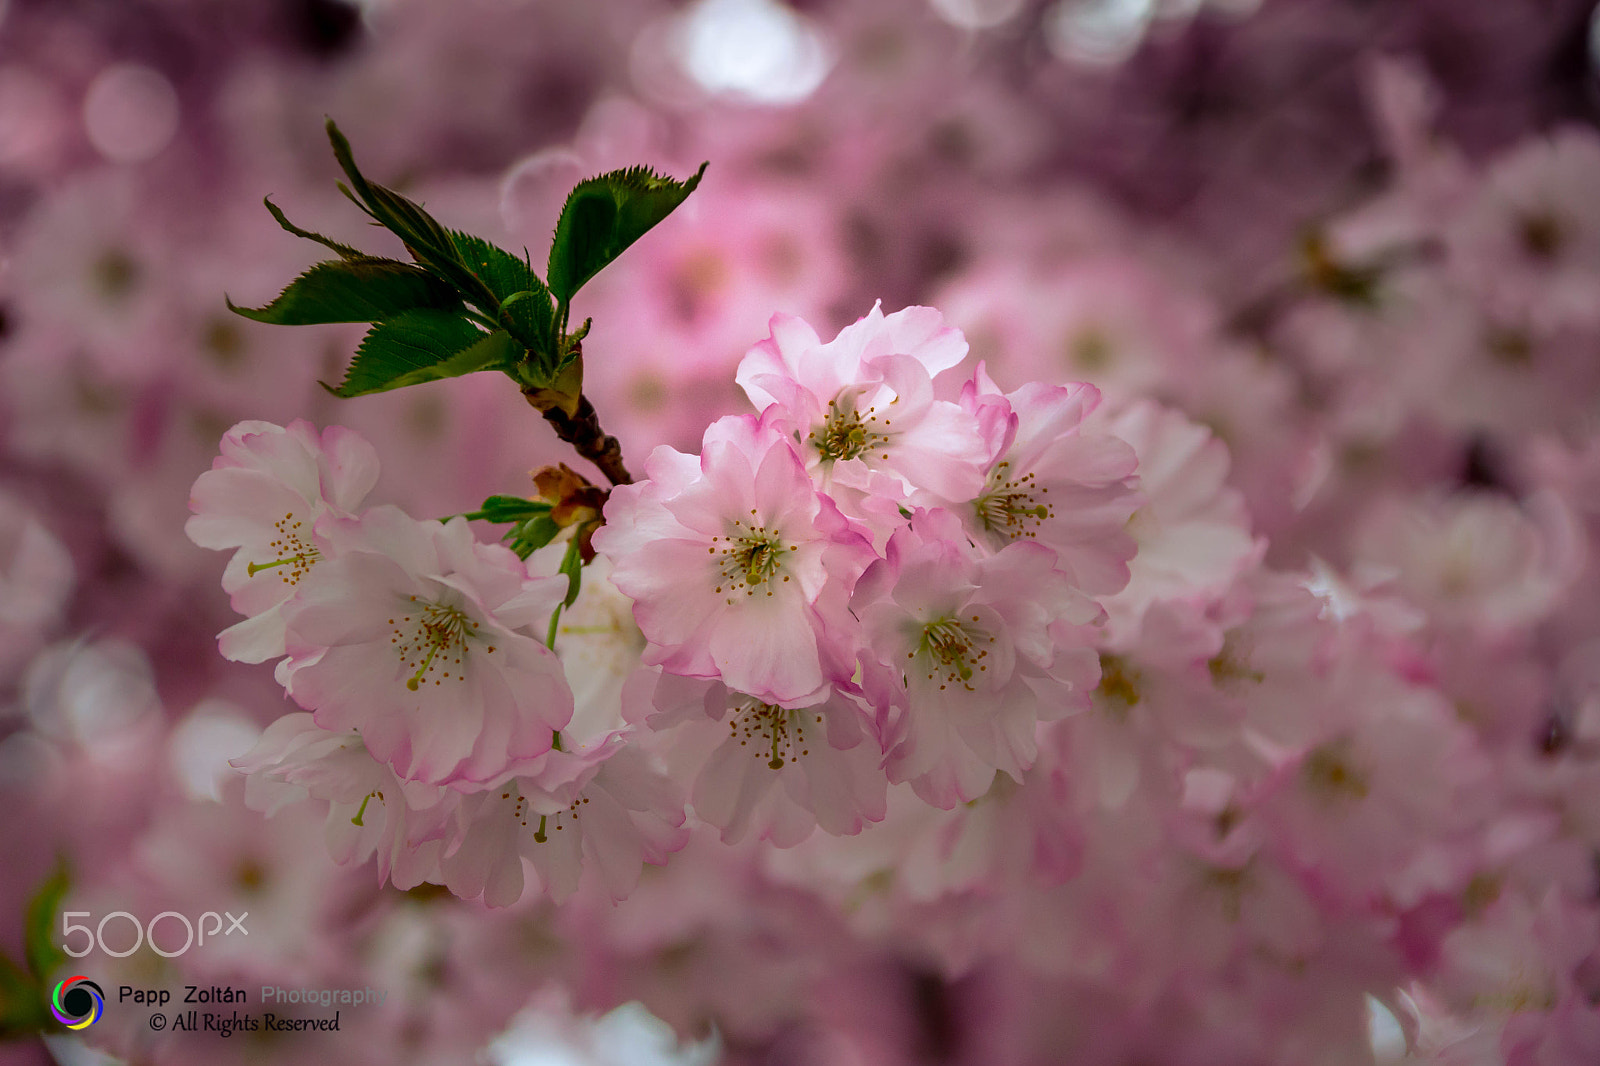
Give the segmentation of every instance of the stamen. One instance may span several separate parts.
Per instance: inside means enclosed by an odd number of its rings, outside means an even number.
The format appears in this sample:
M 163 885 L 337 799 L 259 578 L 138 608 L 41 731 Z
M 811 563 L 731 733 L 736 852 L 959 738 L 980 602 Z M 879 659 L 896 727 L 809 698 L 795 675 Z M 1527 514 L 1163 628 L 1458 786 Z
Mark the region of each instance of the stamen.
M 755 757 L 764 761 L 769 769 L 780 770 L 789 761 L 809 754 L 806 735 L 807 726 L 804 714 L 752 700 L 737 707 L 730 721 L 730 739 L 738 739 L 740 746 L 750 746 L 752 740 L 756 742 Z M 814 717 L 820 724 L 821 715 Z
M 942 619 L 925 625 L 919 645 L 912 657 L 925 657 L 927 661 L 927 680 L 940 682 L 939 687 L 942 691 L 950 684 L 961 684 L 967 691 L 975 691 L 975 687 L 970 683 L 975 673 L 987 671 L 987 665 L 981 661 L 989 656 L 989 649 L 977 647 L 980 643 L 993 643 L 994 637 L 976 626 L 953 619 Z M 979 616 L 974 615 L 971 622 L 977 623 Z
M 252 577 L 261 571 L 288 565 L 289 569 L 281 572 L 279 576 L 283 583 L 294 586 L 320 558 L 320 552 L 313 543 L 308 543 L 300 534 L 305 522 L 296 519 L 292 511 L 274 524 L 278 537 L 267 544 L 277 557 L 271 562 L 247 564 L 247 574 Z
M 1037 537 L 1036 527 L 1053 516 L 1053 507 L 1040 498 L 1049 491 L 1036 485 L 1036 474 L 1032 472 L 1015 479 L 1008 474 L 1011 463 L 1003 460 L 990 473 L 986 490 L 973 503 L 980 522 L 986 530 L 1004 535 L 1012 539 Z
M 712 546 L 711 553 L 721 555 L 718 565 L 721 581 L 714 590 L 717 594 L 743 592 L 748 597 L 764 586 L 767 595 L 773 595 L 769 581 L 781 572 L 785 547 L 780 538 L 764 526 L 738 521 L 734 522 L 735 531 L 727 537 L 713 539 L 721 544 Z M 789 545 L 787 550 L 794 551 L 798 545 Z M 734 602 L 730 597 L 725 600 L 730 605 Z
M 466 651 L 466 639 L 477 626 L 459 608 L 441 604 L 425 604 L 419 616 L 405 615 L 392 631 L 391 643 L 395 645 L 403 665 L 415 670 L 405 685 L 410 691 L 417 691 L 437 665 L 455 666 L 461 664 Z M 466 682 L 465 670 L 453 671 L 447 670 L 433 682 L 437 685 L 454 673 L 457 681 Z
M 884 447 L 890 442 L 890 434 L 879 432 L 874 428 L 878 421 L 875 407 L 869 407 L 865 414 L 856 409 L 854 395 L 845 391 L 829 403 L 829 411 L 820 432 L 812 431 L 807 438 L 816 448 L 823 461 L 851 459 Z M 883 424 L 886 429 L 890 425 L 886 419 Z M 882 458 L 887 458 L 887 453 L 882 453 Z
M 368 793 L 362 800 L 357 812 L 351 819 L 351 823 L 359 827 L 364 827 L 364 813 L 368 803 L 372 798 L 377 797 L 382 803 L 383 797 L 381 791 L 374 791 Z

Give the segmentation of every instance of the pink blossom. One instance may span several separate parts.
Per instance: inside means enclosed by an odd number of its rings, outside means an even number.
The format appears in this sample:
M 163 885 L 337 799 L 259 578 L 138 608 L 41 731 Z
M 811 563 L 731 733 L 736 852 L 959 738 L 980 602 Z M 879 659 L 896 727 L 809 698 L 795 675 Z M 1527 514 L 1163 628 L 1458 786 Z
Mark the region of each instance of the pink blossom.
M 864 686 L 886 722 L 889 780 L 911 782 L 923 799 L 946 808 L 984 794 L 998 769 L 1019 780 L 1036 755 L 1035 726 L 1040 719 L 1054 719 L 1083 707 L 1098 675 L 1098 659 L 1087 646 L 1103 613 L 1054 566 L 1054 552 L 1029 540 L 1010 544 L 992 556 L 980 557 L 969 546 L 959 519 L 945 510 L 919 511 L 909 525 L 891 536 L 886 557 L 871 565 L 858 583 L 850 608 L 860 617 L 867 651 L 863 656 Z
M 220 455 L 193 485 L 186 533 L 198 545 L 216 550 L 235 549 L 221 581 L 234 607 L 247 619 L 224 631 L 218 640 L 224 657 L 247 662 L 261 662 L 285 654 L 283 605 L 322 558 L 327 545 L 313 530 L 324 512 L 346 515 L 356 512 L 378 477 L 378 459 L 371 445 L 352 431 L 334 425 L 319 435 L 311 424 L 300 419 L 284 428 L 260 421 L 239 422 L 222 438 Z
M 1127 526 L 1137 545 L 1127 586 L 1103 602 L 1111 618 L 1113 634 L 1125 634 L 1150 605 L 1161 600 L 1194 598 L 1218 593 L 1265 553 L 1266 542 L 1252 537 L 1248 512 L 1242 495 L 1226 483 L 1229 466 L 1228 450 L 1211 432 L 1179 412 L 1142 401 L 1125 409 L 1106 423 L 1106 430 L 1130 444 L 1138 457 L 1142 504 Z
M 1575 127 L 1524 143 L 1494 162 L 1477 196 L 1448 231 L 1454 267 L 1492 313 L 1544 327 L 1566 323 L 1595 326 L 1594 286 L 1600 279 L 1600 210 L 1590 192 L 1600 175 L 1600 142 L 1591 130 Z
M 1106 245 L 1063 263 L 1034 264 L 994 256 L 964 272 L 942 292 L 937 303 L 972 343 L 973 354 L 1004 381 L 1089 382 L 1116 404 L 1151 394 L 1189 362 L 1202 361 L 1215 312 L 1201 299 L 1160 276 L 1152 265 L 1113 248 L 1127 240 L 1126 234 L 1103 234 L 1090 238 Z
M 550 749 L 552 732 L 566 726 L 574 705 L 557 657 L 531 633 L 542 630 L 567 587 L 564 575 L 533 577 L 510 549 L 476 542 L 464 518 L 441 524 L 414 521 L 395 508 L 378 507 L 356 520 L 325 516 L 317 528 L 335 552 L 284 610 L 290 656 L 278 669 L 288 694 L 313 713 L 323 729 L 359 731 L 368 749 L 403 778 L 435 784 L 488 781 Z
M 1001 411 L 1009 415 L 995 427 L 1002 437 L 987 468 L 984 485 L 970 502 L 947 500 L 947 505 L 962 515 L 972 539 L 994 550 L 1022 538 L 1049 546 L 1057 555 L 1057 565 L 1079 589 L 1098 596 L 1114 593 L 1126 586 L 1135 546 L 1125 527 L 1141 500 L 1134 490 L 1137 458 L 1124 441 L 1103 432 L 1083 432 L 1082 422 L 1100 403 L 1100 392 L 1091 385 L 1049 386 L 1032 382 L 1003 397 L 981 366 L 962 392 L 962 407 L 986 423 Z
M 298 713 L 282 716 L 267 729 L 249 752 L 230 763 L 246 775 L 245 800 L 247 805 L 270 816 L 289 804 L 311 799 L 329 803 L 324 839 L 331 856 L 340 864 L 360 863 L 375 855 L 380 884 L 390 880 L 401 889 L 440 879 L 438 863 L 446 843 L 445 820 L 459 800 L 459 795 L 447 789 L 399 778 L 390 766 L 373 758 L 357 732 L 333 732 L 317 725 L 310 714 Z
M 1567 509 L 1549 492 L 1531 498 L 1525 508 L 1497 495 L 1461 493 L 1449 496 L 1435 492 L 1414 500 L 1390 499 L 1378 501 L 1355 534 L 1355 546 L 1363 563 L 1395 571 L 1397 587 L 1439 622 L 1470 625 L 1494 633 L 1539 619 L 1552 609 L 1581 565 L 1583 548 Z
M 1482 818 L 1493 799 L 1491 768 L 1481 748 L 1435 692 L 1403 684 L 1359 653 L 1350 655 L 1325 677 L 1311 714 L 1316 724 L 1310 739 L 1279 762 L 1262 798 L 1263 810 L 1279 836 L 1285 853 L 1309 870 L 1331 899 L 1362 899 L 1380 894 L 1409 906 L 1426 891 L 1450 893 L 1462 890 L 1468 872 L 1428 844 L 1448 842 Z M 1263 705 L 1251 713 L 1272 713 Z
M 643 673 L 630 680 L 631 716 L 644 719 L 654 730 L 666 732 L 668 765 L 693 775 L 691 799 L 697 817 L 721 829 L 724 842 L 734 844 L 752 834 L 783 848 L 807 838 L 816 827 L 835 835 L 851 835 L 884 816 L 887 780 L 881 768 L 882 753 L 870 718 L 853 699 L 839 692 L 816 704 L 785 709 L 730 690 L 720 682 Z
M 720 679 L 730 687 L 774 703 L 812 702 L 843 669 L 825 646 L 817 603 L 829 581 L 850 581 L 870 552 L 826 497 L 817 493 L 786 437 L 747 416 L 733 416 L 712 424 L 700 459 L 663 447 L 653 452 L 646 464 L 649 481 L 613 489 L 606 510 L 606 525 L 594 535 L 595 548 L 612 561 L 612 583 L 635 601 L 634 616 L 649 645 L 643 661 L 686 676 Z
M 459 841 L 441 863 L 445 884 L 464 899 L 481 896 L 489 906 L 507 906 L 520 898 L 524 890 L 523 858 L 537 873 L 541 891 L 559 903 L 575 893 L 586 869 L 592 870 L 603 890 L 615 901 L 627 898 L 638 883 L 643 863 L 661 865 L 688 840 L 681 792 L 636 747 L 618 746 L 604 758 L 590 761 L 585 774 L 553 790 L 541 788 L 537 778 L 514 778 L 462 799 L 455 829 Z
M 985 447 L 973 420 L 952 403 L 934 399 L 933 377 L 958 363 L 966 353 L 966 342 L 933 308 L 909 307 L 885 317 L 877 304 L 870 313 L 824 344 L 808 324 L 791 316 L 773 316 L 770 336 L 749 351 L 740 365 L 736 379 L 764 415 L 802 440 L 805 463 L 844 507 L 857 494 L 898 486 L 902 494 L 913 488 L 926 488 L 948 499 L 969 500 L 981 486 Z

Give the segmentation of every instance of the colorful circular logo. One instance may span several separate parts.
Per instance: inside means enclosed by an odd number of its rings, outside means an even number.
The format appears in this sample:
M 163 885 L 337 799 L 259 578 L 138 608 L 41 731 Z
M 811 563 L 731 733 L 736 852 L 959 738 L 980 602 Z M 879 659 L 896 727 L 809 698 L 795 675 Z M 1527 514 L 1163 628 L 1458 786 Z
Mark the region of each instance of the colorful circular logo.
M 51 1009 L 55 1018 L 69 1029 L 78 1030 L 85 1029 L 100 1019 L 104 1009 L 104 994 L 99 985 L 83 976 L 73 976 L 57 984 L 52 994 Z

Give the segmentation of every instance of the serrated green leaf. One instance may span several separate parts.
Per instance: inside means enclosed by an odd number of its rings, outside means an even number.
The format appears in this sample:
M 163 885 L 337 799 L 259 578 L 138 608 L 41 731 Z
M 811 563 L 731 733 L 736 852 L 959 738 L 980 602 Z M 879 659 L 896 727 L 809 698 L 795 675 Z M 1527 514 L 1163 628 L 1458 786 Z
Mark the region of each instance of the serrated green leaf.
M 242 308 L 227 301 L 230 310 L 253 321 L 285 325 L 299 325 L 344 322 L 378 322 L 419 307 L 440 310 L 461 309 L 462 303 L 454 288 L 423 269 L 395 260 L 363 256 L 320 262 L 295 279 L 272 303 L 260 308 Z
M 330 118 L 326 126 L 336 159 L 351 182 L 351 187 L 341 186 L 342 191 L 381 224 L 400 238 L 414 259 L 459 289 L 468 300 L 485 309 L 498 309 L 498 301 L 486 285 L 470 270 L 454 242 L 451 232 L 419 205 L 401 194 L 366 179 L 356 166 L 350 144 Z
M 263 202 L 281 228 L 297 236 L 314 241 L 336 252 L 344 259 L 368 258 L 365 253 L 320 234 L 302 229 L 290 222 L 283 212 L 267 196 Z
M 577 347 L 589 333 L 592 325 L 592 318 L 586 318 L 579 328 L 567 335 L 569 353 L 575 350 Z
M 511 370 L 521 355 L 522 347 L 503 330 L 485 333 L 460 316 L 433 310 L 410 310 L 376 325 L 364 338 L 340 388 L 329 391 L 347 398 L 465 374 L 481 370 Z
M 450 231 L 452 242 L 463 262 L 502 303 L 514 294 L 535 289 L 545 288 L 526 260 L 479 237 L 457 231 Z
M 533 500 L 521 497 L 496 495 L 485 499 L 480 510 L 464 515 L 470 520 L 483 520 L 496 523 L 520 522 L 533 517 L 549 514 L 553 506 L 548 502 L 543 500 Z
M 554 306 L 548 290 L 527 261 L 479 237 L 452 231 L 452 239 L 466 266 L 496 299 L 498 306 L 484 308 L 529 349 L 545 358 L 554 353 Z
M 60 904 L 70 886 L 70 877 L 64 863 L 58 862 L 50 875 L 40 886 L 29 901 L 26 909 L 24 951 L 28 969 L 36 980 L 43 983 L 68 957 L 54 939 L 54 923 L 60 910 Z
M 697 186 L 707 166 L 703 163 L 698 172 L 684 183 L 658 175 L 644 166 L 611 172 L 579 183 L 568 196 L 557 224 L 547 270 L 547 285 L 552 294 L 565 305 L 579 288 L 652 227 L 668 216 Z
M 540 367 L 553 366 L 556 346 L 555 335 L 555 310 L 549 294 L 541 286 L 540 290 L 515 293 L 501 305 L 501 323 L 534 354 Z

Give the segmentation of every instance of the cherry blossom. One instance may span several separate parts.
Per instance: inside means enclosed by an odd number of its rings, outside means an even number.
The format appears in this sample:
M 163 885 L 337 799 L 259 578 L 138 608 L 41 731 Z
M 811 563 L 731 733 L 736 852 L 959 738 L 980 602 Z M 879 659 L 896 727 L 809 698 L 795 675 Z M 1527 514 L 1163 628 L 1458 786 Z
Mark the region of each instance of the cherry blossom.
M 251 420 L 234 426 L 222 440 L 220 457 L 195 482 L 189 505 L 194 512 L 184 529 L 199 546 L 220 550 L 235 549 L 222 578 L 235 609 L 248 617 L 219 636 L 223 656 L 247 662 L 261 662 L 285 654 L 283 606 L 322 558 L 327 545 L 315 533 L 317 520 L 326 512 L 347 516 L 357 511 L 378 477 L 377 453 L 365 439 L 341 427 L 330 427 L 320 434 L 305 420 L 282 427 Z
M 1226 448 L 1206 428 L 1187 419 L 1179 412 L 1141 401 L 1108 420 L 1105 429 L 1131 445 L 1137 455 L 1142 506 L 1132 515 L 1128 529 L 1138 545 L 1127 586 L 1103 601 L 1115 633 L 1125 633 L 1152 603 L 1167 599 L 1189 599 L 1217 593 L 1264 554 L 1266 544 L 1251 535 L 1247 506 L 1241 494 L 1226 484 L 1229 462 Z
M 730 690 L 719 682 L 644 673 L 630 680 L 631 699 L 639 704 L 629 712 L 667 735 L 666 762 L 694 777 L 690 797 L 697 818 L 721 829 L 724 842 L 734 844 L 752 834 L 782 848 L 801 842 L 817 828 L 834 835 L 851 835 L 884 817 L 887 780 L 881 767 L 883 755 L 872 719 L 852 697 L 836 692 L 820 703 L 786 709 Z
M 1600 139 L 1593 129 L 1593 0 L 1502 2 L 935 0 L 597 0 L 588 4 L 297 2 L 0 3 L 0 803 L 0 910 L 33 918 L 68 870 L 55 921 L 145 925 L 145 946 L 45 974 L 34 936 L 0 944 L 0 1040 L 27 1059 L 260 1065 L 287 1044 L 152 1033 L 145 1012 L 118 1010 L 76 1034 L 29 1015 L 69 973 L 115 986 L 383 988 L 317 1050 L 330 1066 L 586 1056 L 605 1063 L 673 1058 L 673 1040 L 627 1041 L 581 1017 L 650 1018 L 705 1046 L 677 1057 L 751 1063 L 1594 1066 L 1600 1054 Z M 360 322 L 291 328 L 240 319 L 327 249 L 286 236 L 260 199 L 331 239 L 403 261 L 411 252 L 347 207 L 307 114 L 335 115 L 367 171 L 435 215 L 465 259 L 480 234 L 547 278 L 546 243 L 572 182 L 635 163 L 681 177 L 709 159 L 699 191 L 591 279 L 558 319 L 559 387 L 525 391 L 552 353 L 532 347 L 510 368 L 343 401 L 327 394 L 360 342 Z M 117 96 L 131 134 L 152 115 L 130 83 L 168 87 L 179 123 L 159 155 L 107 169 L 102 106 Z M 732 62 L 814 67 L 805 97 L 759 107 L 718 91 Z M 162 959 L 182 916 L 248 910 L 250 930 Z M 358 262 L 346 281 L 403 274 L 395 299 L 443 292 L 419 275 Z M 476 323 L 545 327 L 524 296 Z M 530 1014 L 570 1041 L 496 1038 Z M 621 442 L 595 484 L 588 432 Z M 596 198 L 570 252 L 607 229 Z M 295 316 L 333 316 L 314 282 Z M 639 217 L 618 202 L 619 240 Z
M 740 365 L 736 379 L 763 415 L 801 439 L 806 465 L 844 507 L 867 492 L 876 495 L 924 487 L 950 499 L 970 499 L 982 483 L 983 444 L 976 425 L 955 404 L 934 398 L 933 377 L 958 363 L 966 352 L 966 342 L 933 308 L 909 307 L 886 316 L 876 304 L 871 312 L 824 344 L 808 324 L 790 316 L 774 316 L 769 337 L 749 351 Z
M 1092 386 L 1081 384 L 1056 388 L 1032 382 L 1003 397 L 981 365 L 963 389 L 962 406 L 985 423 L 1003 417 L 990 432 L 1001 435 L 981 490 L 969 501 L 946 501 L 962 518 L 975 541 L 995 550 L 1021 538 L 1036 541 L 1056 551 L 1056 565 L 1086 592 L 1102 597 L 1121 590 L 1128 582 L 1128 560 L 1134 555 L 1134 544 L 1125 527 L 1140 500 L 1133 490 L 1137 458 L 1122 440 L 1102 432 L 1083 432 L 1082 422 L 1100 404 L 1100 393 Z
M 246 775 L 245 803 L 270 816 L 291 803 L 312 799 L 328 803 L 325 834 L 327 847 L 335 861 L 345 864 L 363 862 L 376 855 L 379 882 L 391 881 L 399 888 L 412 888 L 424 882 L 439 880 L 439 859 L 448 840 L 444 834 L 445 820 L 460 797 L 446 789 L 399 778 L 390 767 L 374 758 L 354 731 L 336 732 L 319 727 L 307 712 L 282 716 L 265 730 L 251 751 L 231 762 Z
M 378 507 L 356 520 L 326 515 L 318 528 L 335 553 L 285 609 L 289 654 L 278 673 L 288 693 L 329 730 L 359 730 L 368 750 L 406 779 L 436 784 L 487 781 L 550 750 L 553 732 L 568 724 L 573 700 L 556 656 L 532 633 L 546 626 L 567 585 L 562 575 L 533 576 L 509 549 L 476 542 L 464 518 L 442 524 L 417 522 L 392 507 Z
M 735 415 L 712 424 L 700 458 L 659 447 L 646 463 L 647 482 L 613 489 L 605 511 L 607 524 L 594 536 L 595 549 L 612 560 L 612 583 L 634 600 L 634 616 L 649 645 L 643 661 L 686 676 L 720 679 L 730 687 L 777 704 L 812 701 L 840 676 L 839 655 L 829 651 L 817 605 L 829 581 L 849 583 L 871 552 L 826 496 L 816 493 L 788 439 L 764 422 Z
M 460 840 L 442 862 L 443 882 L 464 899 L 481 896 L 491 907 L 513 904 L 524 892 L 523 858 L 536 871 L 541 890 L 559 903 L 577 891 L 585 869 L 593 869 L 603 891 L 615 900 L 626 899 L 638 883 L 643 863 L 660 865 L 687 842 L 682 795 L 636 748 L 619 746 L 602 759 L 591 761 L 585 774 L 554 789 L 541 788 L 537 778 L 513 778 L 462 800 L 454 831 Z
M 1053 552 L 1026 540 L 983 558 L 969 548 L 959 519 L 948 511 L 921 511 L 889 540 L 887 556 L 871 565 L 858 583 L 850 607 L 860 618 L 868 654 L 863 656 L 864 685 L 884 721 L 890 781 L 910 781 L 924 799 L 944 808 L 976 798 L 987 790 L 997 769 L 1019 779 L 1036 755 L 1035 723 L 1083 709 L 1098 674 L 1098 660 L 1088 645 L 1104 612 L 1053 566 Z

